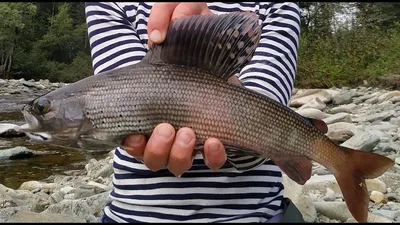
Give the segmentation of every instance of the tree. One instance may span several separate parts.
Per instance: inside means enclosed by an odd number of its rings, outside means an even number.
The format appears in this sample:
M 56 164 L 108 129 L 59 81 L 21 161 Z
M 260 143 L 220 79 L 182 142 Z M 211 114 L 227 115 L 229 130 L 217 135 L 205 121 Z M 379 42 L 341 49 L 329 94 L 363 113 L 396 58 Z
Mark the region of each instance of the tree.
M 6 3 L 0 3 L 0 50 L 1 54 L 0 71 L 0 75 L 3 77 L 7 77 L 12 67 L 12 65 L 15 47 L 26 24 L 30 22 L 32 18 L 36 13 L 37 9 L 35 5 L 31 3 L 13 2 L 8 2 Z

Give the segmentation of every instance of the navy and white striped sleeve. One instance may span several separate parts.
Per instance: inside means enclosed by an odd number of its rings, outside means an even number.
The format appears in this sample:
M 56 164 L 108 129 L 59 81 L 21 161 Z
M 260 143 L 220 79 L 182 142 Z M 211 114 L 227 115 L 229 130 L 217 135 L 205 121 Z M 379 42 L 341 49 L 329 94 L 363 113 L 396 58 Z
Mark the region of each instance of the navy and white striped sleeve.
M 294 85 L 295 76 L 297 68 L 298 46 L 300 31 L 300 12 L 298 4 L 293 2 L 286 2 L 284 3 L 270 3 L 267 7 L 260 6 L 260 19 L 263 21 L 262 26 L 262 32 L 260 42 L 251 61 L 240 73 L 239 78 L 245 87 L 264 94 L 281 103 L 287 105 L 291 96 Z
M 138 63 L 146 55 L 146 48 L 139 38 L 134 28 L 128 18 L 121 5 L 114 2 L 87 2 L 85 9 L 89 40 L 91 51 L 94 74 L 95 74 Z

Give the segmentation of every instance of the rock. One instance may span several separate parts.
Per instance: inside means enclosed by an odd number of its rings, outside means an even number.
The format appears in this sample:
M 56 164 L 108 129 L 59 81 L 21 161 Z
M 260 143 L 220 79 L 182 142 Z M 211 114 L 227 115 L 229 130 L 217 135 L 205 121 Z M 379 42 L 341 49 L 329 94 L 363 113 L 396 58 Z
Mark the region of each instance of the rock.
M 386 131 L 395 130 L 400 126 L 391 124 L 385 123 L 387 124 L 370 125 L 372 126 L 367 127 L 367 130 L 373 130 Z
M 367 222 L 370 223 L 392 223 L 393 221 L 387 218 L 373 214 L 374 213 L 369 213 L 368 215 Z M 350 218 L 345 222 L 348 223 L 357 223 L 357 222 L 354 218 L 354 217 Z
M 393 220 L 398 216 L 400 215 L 400 211 L 394 211 L 382 209 L 380 209 L 373 212 L 373 213 L 386 218 Z
M 400 96 L 396 96 L 392 97 L 388 100 L 391 101 L 393 103 L 395 103 L 400 102 Z
M 356 91 L 355 90 L 352 90 L 345 92 L 338 95 L 332 98 L 332 102 L 337 105 L 348 104 L 352 102 L 352 98 L 356 95 Z
M 64 195 L 72 193 L 77 189 L 70 186 L 66 186 L 64 187 L 59 190 L 63 195 Z
M 393 211 L 400 211 L 400 203 L 388 202 L 389 209 Z
M 385 173 L 378 178 L 383 181 L 386 185 L 387 187 L 391 187 L 393 190 L 397 190 L 395 192 L 400 194 L 400 189 L 397 191 L 398 188 L 400 188 L 400 174 L 397 173 L 387 172 Z M 382 193 L 384 193 L 383 191 Z
M 40 212 L 43 211 L 46 206 L 49 205 L 48 198 L 47 200 L 48 196 L 44 194 L 34 194 L 29 191 L 25 190 L 14 190 L 5 186 L 0 184 L 0 197 L 1 197 L 7 201 L 7 199 L 12 199 L 12 203 L 6 203 L 6 205 L 19 207 L 17 208 L 22 209 L 23 209 L 36 212 Z
M 99 164 L 97 164 L 97 160 L 93 159 L 91 159 L 87 165 L 85 167 L 86 171 L 88 171 L 87 175 L 92 178 L 94 179 L 100 177 L 104 177 L 102 178 L 108 177 L 112 175 L 114 171 L 113 170 L 112 164 L 109 164 L 111 163 L 105 165 Z
M 0 148 L 9 147 L 13 144 L 12 143 L 11 141 L 4 141 L 0 140 Z
M 50 197 L 49 200 L 50 204 L 55 204 L 62 201 L 63 199 L 63 195 L 59 192 L 55 192 L 57 193 L 53 193 Z
M 103 191 L 108 191 L 110 188 L 107 186 L 103 184 L 98 183 L 93 181 L 89 181 L 87 184 L 87 185 L 99 188 L 105 190 Z
M 323 166 L 319 164 L 314 168 L 313 169 L 313 174 L 322 175 L 324 175 L 331 174 L 331 172 Z
M 0 124 L 0 137 L 20 137 L 26 135 L 23 133 L 21 133 L 17 131 L 17 129 L 18 125 L 7 123 L 2 123 L 4 124 Z
M 330 113 L 334 114 L 342 112 L 352 113 L 354 110 L 358 108 L 358 106 L 356 104 L 352 103 L 351 104 L 343 105 L 335 107 L 329 110 Z
M 64 199 L 76 199 L 75 194 L 73 193 L 68 194 L 64 195 Z
M 32 151 L 25 147 L 18 146 L 13 148 L 7 149 L 1 149 L 0 152 L 0 160 L 9 159 L 19 159 L 32 157 L 34 154 Z
M 366 130 L 370 133 L 379 137 L 381 141 L 381 142 L 377 145 L 384 144 L 390 144 L 388 145 L 394 144 L 395 146 L 395 144 L 391 142 L 389 143 L 383 143 L 382 141 L 391 141 L 389 140 L 393 137 L 391 135 L 385 132 L 378 130 L 372 130 L 368 128 Z
M 369 152 L 373 150 L 378 143 L 379 143 L 380 139 L 379 137 L 368 132 L 357 132 L 355 135 L 348 140 L 344 142 L 341 146 L 364 151 Z
M 352 119 L 353 122 L 368 122 L 380 120 L 380 121 L 385 120 L 389 118 L 395 114 L 395 111 L 391 110 L 392 111 L 386 111 L 379 113 L 372 114 L 368 115 L 360 116 L 353 118 Z
M 41 189 L 41 190 L 45 189 L 52 190 L 56 187 L 56 184 L 54 183 L 47 183 L 36 181 L 29 181 L 22 183 L 18 189 L 19 190 L 26 190 L 31 191 L 37 189 Z
M 293 202 L 301 213 L 305 222 L 309 223 L 313 223 L 316 220 L 317 216 L 317 212 L 314 206 L 314 204 L 310 196 L 308 195 L 303 195 L 296 199 L 296 202 Z
M 334 201 L 336 198 L 335 192 L 330 188 L 327 188 L 325 195 L 323 198 L 323 200 L 328 201 Z
M 85 198 L 86 197 L 92 196 L 97 193 L 96 192 L 94 189 L 88 189 L 78 188 L 74 191 L 74 195 L 75 199 Z
M 322 120 L 327 124 L 331 124 L 339 122 L 346 122 L 350 123 L 352 122 L 349 114 L 347 113 L 337 113 Z
M 345 202 L 314 202 L 314 205 L 317 212 L 322 214 L 326 216 L 331 219 L 336 219 L 344 222 L 353 217 L 348 209 L 348 208 Z
M 11 207 L 2 209 L 0 207 L 0 223 L 4 223 L 8 221 L 17 211 L 18 213 L 19 208 L 17 207 Z
M 379 95 L 379 93 L 377 92 L 372 94 L 366 95 L 364 95 L 360 97 L 354 99 L 353 102 L 356 104 L 358 104 L 367 100 L 376 96 L 377 95 Z
M 42 213 L 53 213 L 66 215 L 84 219 L 88 222 L 98 222 L 103 212 L 104 207 L 110 200 L 109 195 L 110 191 L 106 192 L 81 199 L 73 200 L 64 199 L 63 201 L 53 205 L 51 205 Z
M 386 93 L 379 96 L 378 99 L 378 103 L 380 103 L 390 99 L 391 98 L 396 96 L 400 96 L 400 91 L 392 91 L 387 93 Z
M 366 179 L 367 190 L 370 192 L 375 191 L 383 193 L 386 193 L 387 191 L 387 185 L 379 178 L 376 178 L 372 179 Z
M 306 103 L 299 108 L 299 109 L 312 108 L 316 109 L 323 110 L 326 108 L 326 104 L 317 97 L 317 98 L 312 99 L 311 101 Z
M 381 203 L 384 199 L 384 194 L 380 192 L 376 191 L 372 191 L 370 195 L 370 199 L 374 202 L 378 204 L 379 203 Z
M 354 124 L 345 122 L 336 122 L 338 123 L 328 124 L 328 131 L 327 135 L 331 132 L 349 131 L 354 134 L 358 132 L 359 130 Z
M 12 215 L 9 221 L 7 222 L 18 223 L 27 223 L 25 222 L 32 223 L 80 223 L 87 222 L 83 219 L 77 218 L 73 216 L 69 216 L 60 214 L 46 213 L 38 213 L 26 211 L 21 210 Z
M 296 92 L 292 92 L 294 93 L 292 97 L 292 99 L 294 98 L 298 98 L 314 94 L 319 92 L 323 89 L 297 89 L 297 91 Z
M 299 95 L 298 96 L 299 90 L 298 93 L 290 100 L 290 104 L 288 104 L 292 107 L 299 107 L 307 103 L 312 101 L 314 99 L 319 98 L 322 102 L 327 103 L 331 101 L 331 97 L 328 92 L 325 91 L 325 90 L 321 90 L 317 92 L 316 93 L 300 97 L 298 97 Z
M 330 98 L 334 98 L 338 95 L 341 94 L 341 91 L 336 89 L 325 89 L 325 91 L 332 97 Z
M 11 196 L 7 195 L 5 194 L 7 193 L 1 193 L 0 191 L 0 209 L 9 207 L 13 207 L 17 206 L 17 203 L 13 200 Z
M 400 165 L 400 157 L 398 157 L 395 159 L 395 163 L 399 165 Z
M 379 102 L 377 101 L 379 101 L 377 96 L 373 97 L 365 101 L 365 103 L 370 104 L 374 104 Z
M 391 192 L 393 193 L 388 193 L 385 195 L 385 199 L 386 199 L 390 202 L 400 202 L 400 196 L 396 193 L 395 193 Z
M 324 113 L 318 109 L 308 108 L 304 108 L 306 109 L 300 109 L 296 110 L 297 113 L 305 117 L 317 119 L 321 120 L 329 116 L 328 114 Z
M 331 139 L 334 141 L 342 143 L 343 142 L 351 138 L 354 134 L 353 132 L 346 130 L 341 130 L 337 131 L 332 131 L 327 133 L 326 135 Z

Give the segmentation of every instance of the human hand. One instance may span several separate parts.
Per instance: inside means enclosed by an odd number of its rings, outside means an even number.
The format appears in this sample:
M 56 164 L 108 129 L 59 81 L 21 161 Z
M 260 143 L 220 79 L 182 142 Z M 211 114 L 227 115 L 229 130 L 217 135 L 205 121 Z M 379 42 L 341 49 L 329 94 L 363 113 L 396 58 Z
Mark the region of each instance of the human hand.
M 176 132 L 172 125 L 166 123 L 162 123 L 156 126 L 147 143 L 144 135 L 132 135 L 127 137 L 123 143 L 125 151 L 138 159 L 143 160 L 144 164 L 152 171 L 158 171 L 166 166 L 175 176 L 179 176 L 191 168 L 194 156 L 199 152 L 194 151 L 196 140 L 195 132 L 191 129 L 186 127 L 180 129 Z M 224 146 L 217 138 L 209 138 L 204 144 L 204 149 L 203 153 L 204 159 L 208 167 L 214 171 L 219 169 L 226 162 L 226 155 Z
M 205 2 L 173 2 L 167 3 L 163 2 L 159 2 L 154 4 L 151 10 L 149 18 L 147 25 L 147 32 L 149 37 L 148 44 L 149 48 L 153 43 L 159 44 L 163 42 L 166 36 L 168 26 L 171 20 L 184 16 L 197 15 L 203 15 L 212 14 Z

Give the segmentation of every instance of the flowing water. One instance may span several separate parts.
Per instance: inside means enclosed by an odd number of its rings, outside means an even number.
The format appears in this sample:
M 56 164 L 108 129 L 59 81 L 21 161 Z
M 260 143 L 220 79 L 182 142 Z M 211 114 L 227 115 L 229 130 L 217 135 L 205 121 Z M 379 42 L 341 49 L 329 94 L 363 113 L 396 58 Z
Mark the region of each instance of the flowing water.
M 89 154 L 82 151 L 43 144 L 30 142 L 26 136 L 22 137 L 12 138 L 0 138 L 0 150 L 12 148 L 18 146 L 23 146 L 38 153 L 33 156 L 33 157 L 21 159 L 5 160 L 0 160 L 0 184 L 4 185 L 11 188 L 18 188 L 23 182 L 33 180 L 43 180 L 51 175 L 62 174 L 66 171 L 72 170 L 83 169 L 87 162 L 92 158 L 100 159 L 106 156 L 103 154 Z M 10 123 L 19 125 L 24 123 L 23 117 L 20 111 L 23 105 L 41 93 L 37 93 L 36 95 L 18 95 L 0 96 L 0 123 Z

